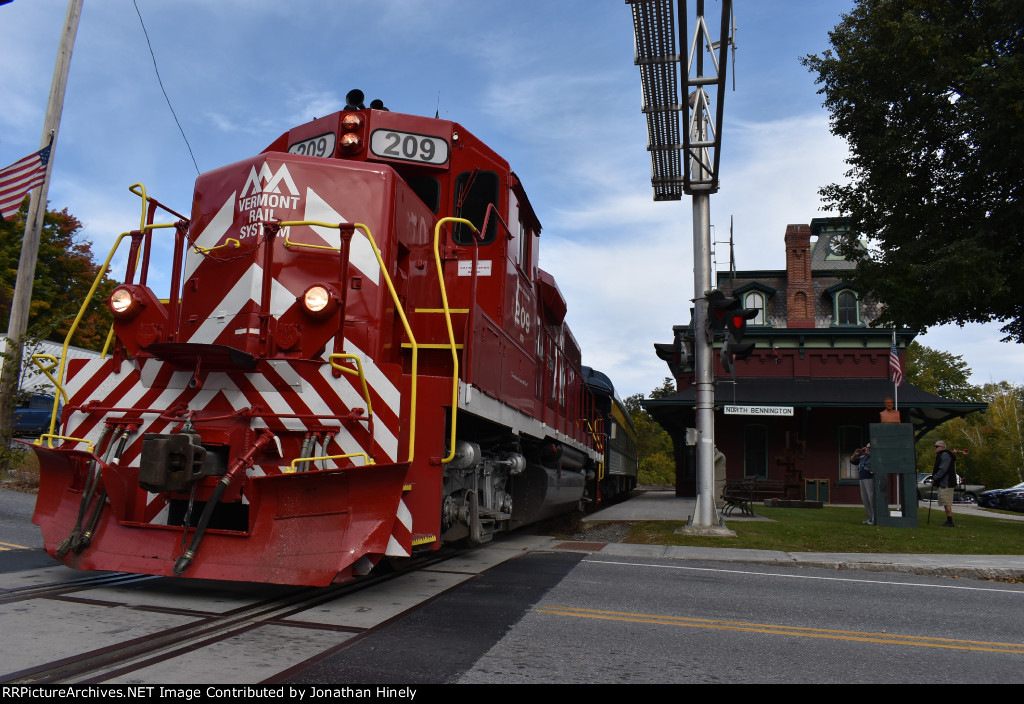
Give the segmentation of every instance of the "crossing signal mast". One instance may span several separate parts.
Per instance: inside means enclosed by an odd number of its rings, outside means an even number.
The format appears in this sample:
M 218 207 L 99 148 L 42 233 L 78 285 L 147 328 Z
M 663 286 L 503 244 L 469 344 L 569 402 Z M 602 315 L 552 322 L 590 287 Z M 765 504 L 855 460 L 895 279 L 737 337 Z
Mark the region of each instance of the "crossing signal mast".
M 718 191 L 722 125 L 728 47 L 735 49 L 735 25 L 732 12 L 732 0 L 721 0 L 720 35 L 714 42 L 705 18 L 705 0 L 695 0 L 696 18 L 691 36 L 688 28 L 688 0 L 625 0 L 632 10 L 635 35 L 635 62 L 640 68 L 643 97 L 642 112 L 646 115 L 655 201 L 680 200 L 684 192 L 692 197 L 694 269 L 694 331 L 709 330 L 709 310 L 719 311 L 708 304 L 713 293 L 711 279 L 710 195 Z M 690 528 L 704 533 L 725 532 L 718 517 L 713 498 L 714 446 L 713 335 L 694 335 L 697 444 L 696 451 L 698 498 Z

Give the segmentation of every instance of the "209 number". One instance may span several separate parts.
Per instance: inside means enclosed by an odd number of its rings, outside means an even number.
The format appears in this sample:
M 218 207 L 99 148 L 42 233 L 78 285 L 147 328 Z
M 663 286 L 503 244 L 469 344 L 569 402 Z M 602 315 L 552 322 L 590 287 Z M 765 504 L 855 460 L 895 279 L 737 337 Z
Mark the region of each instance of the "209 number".
M 335 137 L 334 133 L 328 133 L 323 135 L 298 142 L 289 147 L 288 152 L 293 154 L 308 155 L 322 157 L 329 157 L 333 155 L 335 147 Z
M 373 154 L 379 157 L 383 158 L 434 164 L 445 164 L 448 159 L 448 143 L 443 139 L 435 137 L 401 132 L 390 130 L 377 130 L 372 133 L 370 147 Z

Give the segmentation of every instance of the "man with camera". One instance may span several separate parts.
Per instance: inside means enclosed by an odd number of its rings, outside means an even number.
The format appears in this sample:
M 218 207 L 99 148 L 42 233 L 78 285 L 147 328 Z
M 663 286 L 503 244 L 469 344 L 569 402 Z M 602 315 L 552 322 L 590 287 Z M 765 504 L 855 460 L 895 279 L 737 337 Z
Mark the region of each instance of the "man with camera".
M 863 448 L 856 449 L 849 461 L 858 468 L 858 478 L 860 483 L 861 497 L 868 518 L 862 524 L 869 525 L 876 525 L 873 485 L 874 474 L 871 470 L 870 442 Z

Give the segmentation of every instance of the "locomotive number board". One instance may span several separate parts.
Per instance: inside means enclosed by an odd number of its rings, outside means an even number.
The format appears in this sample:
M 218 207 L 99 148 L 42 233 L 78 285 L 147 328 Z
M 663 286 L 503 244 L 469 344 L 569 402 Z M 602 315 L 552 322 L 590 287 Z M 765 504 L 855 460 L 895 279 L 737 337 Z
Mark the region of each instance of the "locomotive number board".
M 445 139 L 431 136 L 384 129 L 378 129 L 371 134 L 370 149 L 374 155 L 381 158 L 439 165 L 445 164 L 449 157 L 449 145 Z
M 315 156 L 322 157 L 329 157 L 333 156 L 335 148 L 335 133 L 326 133 L 326 134 L 311 138 L 292 144 L 288 149 L 289 153 Z

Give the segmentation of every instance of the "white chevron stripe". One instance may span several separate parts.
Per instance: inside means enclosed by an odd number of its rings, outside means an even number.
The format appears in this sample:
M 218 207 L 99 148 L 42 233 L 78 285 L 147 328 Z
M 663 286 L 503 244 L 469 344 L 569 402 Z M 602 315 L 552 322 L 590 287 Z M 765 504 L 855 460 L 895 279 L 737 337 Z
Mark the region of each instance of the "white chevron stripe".
M 368 239 L 361 231 L 357 230 L 351 241 L 350 256 L 350 263 L 358 269 L 372 284 L 380 286 L 380 268 Z M 305 201 L 305 220 L 333 223 L 346 223 L 349 221 L 335 211 L 332 207 L 311 188 L 307 188 L 307 193 Z M 314 232 L 320 236 L 329 246 L 337 248 L 341 245 L 340 233 L 337 229 L 331 228 L 313 227 Z
M 378 367 L 370 357 L 346 338 L 344 342 L 344 348 L 347 352 L 359 356 L 368 384 L 377 393 L 388 408 L 397 416 L 400 412 L 400 391 Z M 328 360 L 330 350 L 334 349 L 334 337 L 327 342 L 323 359 Z M 321 368 L 321 375 L 329 376 L 331 370 L 329 365 Z
M 67 380 L 64 387 L 69 398 L 73 398 L 81 389 L 99 373 L 100 369 L 109 359 L 97 359 L 89 360 L 75 376 Z M 125 379 L 124 375 L 112 375 L 107 376 L 100 384 L 97 390 L 93 393 L 92 397 L 103 397 Z M 124 364 L 131 365 L 131 361 Z
M 188 339 L 191 343 L 213 343 L 226 325 L 233 323 L 234 317 L 248 301 L 252 301 L 258 304 L 261 296 L 263 268 L 254 263 L 239 279 L 222 301 L 218 304 L 210 315 Z M 293 293 L 275 279 L 272 279 L 271 304 L 270 314 L 277 316 L 283 314 L 294 302 L 297 294 Z
M 275 389 L 271 381 L 261 374 L 256 373 L 244 375 L 273 413 L 284 415 L 291 415 L 297 413 L 286 401 L 281 393 Z M 304 431 L 307 426 L 303 420 L 296 418 L 281 418 L 280 421 L 286 429 L 294 431 Z
M 391 557 L 406 557 L 410 556 L 410 553 L 404 549 L 395 537 L 391 535 L 384 555 Z
M 336 379 L 332 375 L 330 366 L 325 366 L 320 369 L 321 376 L 329 382 L 342 401 L 348 408 L 357 407 L 365 407 L 366 403 L 361 393 L 344 376 Z M 389 428 L 377 417 L 374 423 L 374 439 L 385 453 L 389 462 L 393 462 L 397 456 L 398 446 L 398 440 L 393 429 Z M 372 363 L 362 365 L 365 372 L 369 378 L 368 370 L 373 367 Z M 375 389 L 368 379 L 368 386 Z
M 396 515 L 396 519 L 411 532 L 413 524 L 412 516 L 410 511 L 403 500 L 400 499 Z
M 208 249 L 217 245 L 233 224 L 237 192 L 234 192 L 200 234 L 195 237 L 195 244 L 200 247 Z M 183 280 L 187 280 L 206 257 L 202 254 L 196 253 L 192 247 L 188 247 L 185 262 Z

